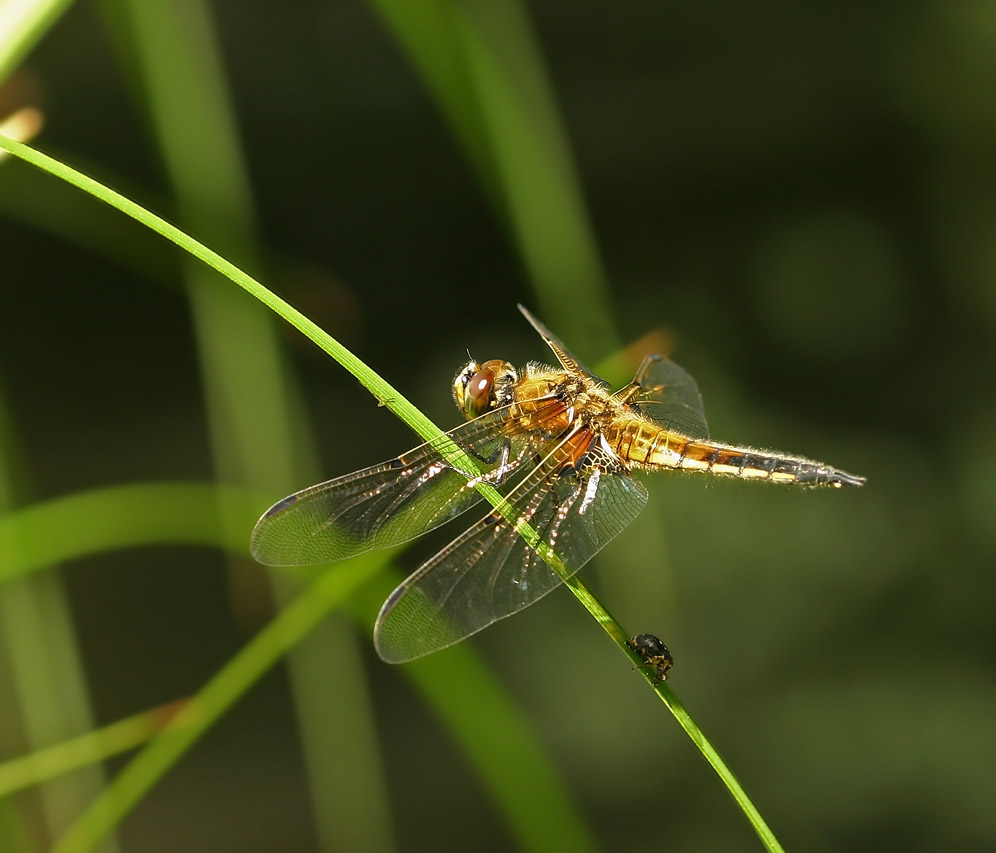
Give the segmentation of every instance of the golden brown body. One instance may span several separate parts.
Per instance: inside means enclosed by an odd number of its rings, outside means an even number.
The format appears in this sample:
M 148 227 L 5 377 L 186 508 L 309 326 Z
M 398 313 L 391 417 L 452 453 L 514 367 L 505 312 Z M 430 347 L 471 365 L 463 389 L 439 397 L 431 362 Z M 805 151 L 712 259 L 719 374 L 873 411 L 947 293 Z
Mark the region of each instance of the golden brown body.
M 577 426 L 589 427 L 597 439 L 627 467 L 645 470 L 677 470 L 756 480 L 766 480 L 773 483 L 839 487 L 843 485 L 861 485 L 863 479 L 807 458 L 776 452 L 722 444 L 709 440 L 689 437 L 660 424 L 643 414 L 638 403 L 632 402 L 644 390 L 635 383 L 615 393 L 594 377 L 529 363 L 515 388 L 516 411 L 509 421 L 509 429 L 531 430 L 539 428 L 560 433 Z
M 385 601 L 374 628 L 375 646 L 383 660 L 401 663 L 446 647 L 537 601 L 578 570 L 639 515 L 648 499 L 647 489 L 631 471 L 669 469 L 814 486 L 862 485 L 864 479 L 804 458 L 719 444 L 710 439 L 698 386 L 685 370 L 660 356 L 647 356 L 630 384 L 615 393 L 582 365 L 541 323 L 521 309 L 558 359 L 558 368 L 529 363 L 521 372 L 503 360 L 471 361 L 454 377 L 453 399 L 468 420 L 438 441 L 431 441 L 393 459 L 302 490 L 277 502 L 261 517 L 253 533 L 252 553 L 268 565 L 308 565 L 346 559 L 369 550 L 399 544 L 445 524 L 481 502 L 484 486 L 501 490 L 502 501 L 414 572 Z M 671 659 L 664 645 L 642 634 L 636 647 L 662 680 Z M 552 568 L 543 554 L 555 554 L 557 569 Z

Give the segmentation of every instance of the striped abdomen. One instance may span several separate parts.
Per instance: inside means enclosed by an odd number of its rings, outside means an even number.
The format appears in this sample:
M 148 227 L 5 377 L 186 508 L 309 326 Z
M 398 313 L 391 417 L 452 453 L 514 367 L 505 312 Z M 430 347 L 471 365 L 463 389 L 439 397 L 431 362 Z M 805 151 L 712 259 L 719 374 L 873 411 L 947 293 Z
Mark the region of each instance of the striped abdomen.
M 604 433 L 605 440 L 622 460 L 633 465 L 654 469 L 672 469 L 799 485 L 840 487 L 844 485 L 861 486 L 866 480 L 816 461 L 775 452 L 728 446 L 701 439 L 691 439 L 646 421 L 635 419 Z

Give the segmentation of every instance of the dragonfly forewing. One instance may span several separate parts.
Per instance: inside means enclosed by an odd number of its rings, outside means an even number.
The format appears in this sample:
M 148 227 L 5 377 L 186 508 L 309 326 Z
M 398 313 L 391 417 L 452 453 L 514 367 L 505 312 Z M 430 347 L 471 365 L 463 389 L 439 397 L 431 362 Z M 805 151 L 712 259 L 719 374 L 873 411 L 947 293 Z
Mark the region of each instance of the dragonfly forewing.
M 530 605 L 560 585 L 564 579 L 545 563 L 501 512 L 494 510 L 416 571 L 386 601 L 378 617 L 374 634 L 376 649 L 383 660 L 396 663 L 411 660 L 449 646 Z M 571 576 L 635 518 L 648 499 L 645 487 L 610 460 L 592 461 L 593 455 L 583 468 L 571 464 L 573 436 L 560 444 L 505 500 L 511 517 L 527 522 L 546 545 L 553 549 Z
M 480 501 L 481 495 L 470 481 L 473 472 L 456 470 L 437 449 L 438 442 L 429 442 L 397 458 L 305 489 L 280 501 L 263 514 L 252 533 L 251 550 L 256 560 L 267 565 L 308 565 L 338 561 L 375 549 L 400 544 L 448 522 Z M 486 481 L 498 486 L 514 474 L 540 436 L 536 434 L 507 435 L 499 429 L 504 412 L 492 412 L 448 432 L 447 437 L 474 458 Z

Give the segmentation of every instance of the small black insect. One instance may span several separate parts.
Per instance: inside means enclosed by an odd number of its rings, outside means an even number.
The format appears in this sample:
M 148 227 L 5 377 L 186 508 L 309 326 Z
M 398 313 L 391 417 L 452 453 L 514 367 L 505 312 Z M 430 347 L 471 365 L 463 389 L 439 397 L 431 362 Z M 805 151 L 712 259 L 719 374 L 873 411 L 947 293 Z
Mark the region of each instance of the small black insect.
M 627 644 L 639 654 L 645 665 L 656 668 L 656 676 L 655 681 L 659 683 L 665 681 L 667 677 L 667 673 L 674 664 L 673 656 L 664 643 L 654 635 L 645 633 L 633 637 Z

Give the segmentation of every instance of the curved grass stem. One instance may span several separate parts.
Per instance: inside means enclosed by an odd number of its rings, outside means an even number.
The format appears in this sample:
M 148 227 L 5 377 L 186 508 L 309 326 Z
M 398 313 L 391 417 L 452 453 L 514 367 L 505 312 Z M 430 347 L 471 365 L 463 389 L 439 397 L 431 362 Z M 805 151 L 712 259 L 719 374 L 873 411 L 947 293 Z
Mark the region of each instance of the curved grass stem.
M 388 409 L 416 431 L 425 441 L 432 441 L 447 460 L 463 471 L 478 471 L 474 460 L 451 441 L 407 399 L 348 350 L 309 319 L 231 263 L 169 223 L 95 180 L 31 147 L 0 136 L 0 148 L 40 169 L 73 185 L 152 229 L 240 286 L 300 331 L 344 367 Z M 740 784 L 670 689 L 658 684 L 645 672 L 650 683 L 723 782 L 769 851 L 782 851 L 781 846 Z M 564 580 L 567 586 L 628 658 L 638 664 L 643 662 L 627 644 L 628 635 L 599 602 L 576 577 L 570 577 L 563 564 L 550 548 L 539 542 L 537 534 L 526 525 L 519 523 L 516 528 L 541 556 Z M 494 507 L 513 522 L 502 496 L 490 486 L 481 483 L 476 487 Z

